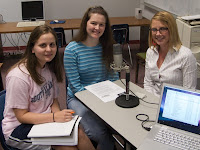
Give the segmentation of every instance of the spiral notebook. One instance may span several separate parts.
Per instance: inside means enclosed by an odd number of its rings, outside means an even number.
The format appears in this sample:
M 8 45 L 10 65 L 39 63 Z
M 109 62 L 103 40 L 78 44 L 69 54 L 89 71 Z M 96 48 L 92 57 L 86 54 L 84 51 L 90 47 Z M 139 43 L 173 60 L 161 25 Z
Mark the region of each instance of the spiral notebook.
M 77 114 L 71 121 L 62 123 L 57 122 L 47 123 L 42 124 L 34 125 L 28 135 L 29 138 L 30 136 L 33 145 L 77 145 L 78 143 L 78 126 L 81 119 Z

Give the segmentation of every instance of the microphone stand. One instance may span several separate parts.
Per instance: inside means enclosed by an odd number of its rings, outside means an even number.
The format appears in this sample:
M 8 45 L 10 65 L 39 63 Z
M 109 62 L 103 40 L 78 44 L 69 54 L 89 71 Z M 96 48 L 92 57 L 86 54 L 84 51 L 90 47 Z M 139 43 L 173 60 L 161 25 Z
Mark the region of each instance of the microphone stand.
M 116 98 L 115 103 L 119 106 L 125 108 L 131 108 L 135 107 L 139 105 L 139 98 L 129 94 L 129 89 L 130 75 L 130 71 L 129 66 L 127 66 L 124 62 L 122 66 L 123 67 L 118 68 L 117 66 L 117 69 L 113 63 L 111 66 L 111 68 L 116 71 L 120 72 L 121 70 L 125 70 L 126 72 L 126 92 L 118 97 Z

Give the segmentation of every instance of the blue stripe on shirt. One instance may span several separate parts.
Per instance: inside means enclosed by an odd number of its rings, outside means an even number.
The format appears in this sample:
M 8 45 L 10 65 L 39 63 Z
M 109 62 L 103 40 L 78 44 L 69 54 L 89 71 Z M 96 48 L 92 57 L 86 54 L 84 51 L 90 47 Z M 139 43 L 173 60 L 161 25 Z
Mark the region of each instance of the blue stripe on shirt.
M 73 97 L 76 92 L 84 90 L 85 86 L 100 82 L 102 81 L 109 80 L 113 81 L 119 79 L 118 75 L 117 73 L 106 75 L 108 74 L 107 72 L 104 64 L 102 64 L 102 49 L 101 45 L 98 45 L 94 47 L 88 47 L 79 42 L 78 43 L 73 41 L 68 44 L 65 50 L 64 55 L 64 64 L 66 75 L 67 76 L 69 85 L 68 86 L 68 95 L 72 97 Z

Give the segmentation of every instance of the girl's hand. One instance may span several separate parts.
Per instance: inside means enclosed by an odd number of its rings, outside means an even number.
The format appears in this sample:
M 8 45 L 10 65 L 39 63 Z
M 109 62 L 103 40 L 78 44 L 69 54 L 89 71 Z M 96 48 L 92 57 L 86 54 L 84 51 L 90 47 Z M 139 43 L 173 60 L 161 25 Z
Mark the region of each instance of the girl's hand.
M 61 111 L 59 111 L 54 113 L 54 121 L 57 122 L 67 122 L 71 120 L 72 120 L 74 112 L 73 110 L 69 109 L 65 109 Z

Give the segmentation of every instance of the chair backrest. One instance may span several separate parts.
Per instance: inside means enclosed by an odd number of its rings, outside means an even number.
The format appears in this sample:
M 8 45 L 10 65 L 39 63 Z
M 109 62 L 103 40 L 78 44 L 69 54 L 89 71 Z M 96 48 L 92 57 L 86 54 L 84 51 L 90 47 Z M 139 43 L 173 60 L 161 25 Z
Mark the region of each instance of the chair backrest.
M 4 90 L 0 92 L 0 122 L 1 120 L 0 125 L 0 138 L 1 144 L 4 149 L 4 150 L 8 150 L 8 148 L 6 144 L 5 143 L 4 134 L 3 136 L 2 127 L 2 121 L 4 117 L 3 116 L 4 109 L 5 105 L 5 100 L 6 90 Z
M 58 39 L 58 45 L 59 47 L 63 47 L 63 45 L 66 45 L 65 33 L 63 28 L 61 27 L 56 27 L 58 28 L 54 28 L 55 33 L 56 32 Z
M 4 150 L 18 150 L 18 149 L 10 147 L 11 146 L 6 145 L 3 132 L 2 131 L 2 121 L 4 117 L 3 114 L 5 106 L 5 102 L 6 90 L 2 90 L 4 91 L 0 91 L 0 136 L 1 146 L 2 146 Z
M 2 121 L 4 117 L 3 118 L 3 113 L 5 104 L 5 100 L 6 90 L 4 90 L 0 92 L 0 121 Z
M 127 24 L 114 24 L 116 25 L 112 25 L 111 28 L 113 33 L 113 37 L 117 44 L 118 43 L 122 44 L 126 43 L 129 43 L 129 25 Z
M 1 63 L 2 59 L 1 61 L 1 57 L 0 59 L 0 91 L 4 89 L 3 87 L 3 83 L 1 74 L 1 70 L 3 63 Z M 2 53 L 2 55 L 3 55 L 3 54 Z

